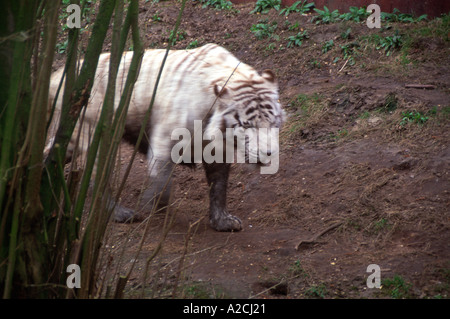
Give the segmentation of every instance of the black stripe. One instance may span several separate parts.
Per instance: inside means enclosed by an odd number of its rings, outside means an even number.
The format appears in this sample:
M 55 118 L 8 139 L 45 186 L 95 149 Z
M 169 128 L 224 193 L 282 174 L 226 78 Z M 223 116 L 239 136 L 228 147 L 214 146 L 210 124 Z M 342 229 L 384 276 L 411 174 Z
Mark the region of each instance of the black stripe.
M 271 95 L 275 95 L 275 92 L 272 90 L 267 89 L 263 88 L 259 89 L 258 89 L 255 94 L 257 94 L 261 96 L 262 95 L 267 95 L 265 94 Z
M 214 45 L 206 45 L 200 48 L 199 49 L 199 50 L 194 53 L 192 53 L 188 51 L 186 53 L 186 57 L 184 57 L 180 63 L 174 69 L 174 71 L 178 71 L 178 67 L 182 64 L 189 58 L 192 58 L 184 69 L 183 72 L 189 72 L 193 70 L 196 70 L 198 66 L 204 63 L 203 58 L 210 51 L 217 47 Z M 182 77 L 181 77 L 177 85 L 177 90 L 181 88 L 184 82 L 184 78 Z
M 263 84 L 267 81 L 264 80 L 260 81 L 261 80 L 236 80 L 235 83 L 247 83 L 247 84 L 252 86 L 256 85 Z
M 243 108 L 246 109 L 248 107 L 250 106 L 248 105 L 259 103 L 253 98 L 251 99 L 249 99 L 245 101 L 241 102 Z
M 242 96 L 238 98 L 234 97 L 233 100 L 236 102 L 240 102 L 245 103 L 243 102 L 245 99 L 245 102 L 250 101 L 254 101 L 256 97 L 255 96 L 254 94 L 249 94 Z
M 193 55 L 195 60 L 201 63 L 204 63 L 203 59 L 209 52 L 217 47 L 218 46 L 212 45 L 205 45 Z
M 272 109 L 272 106 L 269 104 L 261 104 L 260 107 L 263 108 L 268 109 Z
M 239 115 L 238 116 L 237 111 L 234 115 L 234 117 L 236 120 L 240 125 L 241 127 L 242 125 L 242 124 L 240 120 Z
M 253 90 L 244 90 L 240 91 L 240 92 L 233 89 L 231 89 L 235 92 L 235 96 L 233 97 L 237 98 L 241 96 L 246 94 L 249 95 L 256 96 L 255 91 Z
M 177 71 L 184 62 L 192 56 L 188 54 L 186 54 L 177 65 L 172 68 L 176 71 Z
M 248 115 L 258 109 L 255 107 L 251 107 L 247 109 L 245 113 L 247 115 Z
M 252 85 L 248 83 L 246 83 L 244 84 L 233 88 L 233 90 L 238 91 L 244 88 L 248 88 L 248 87 L 252 88 L 252 91 L 254 91 L 254 89 Z

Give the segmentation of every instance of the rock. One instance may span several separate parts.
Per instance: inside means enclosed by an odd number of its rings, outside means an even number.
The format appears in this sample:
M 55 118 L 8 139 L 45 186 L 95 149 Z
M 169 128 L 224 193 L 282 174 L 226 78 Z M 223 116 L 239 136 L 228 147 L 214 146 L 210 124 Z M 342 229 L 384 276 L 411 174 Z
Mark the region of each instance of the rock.
M 377 126 L 381 124 L 382 123 L 382 119 L 379 117 L 370 117 L 368 120 L 368 124 L 371 126 Z

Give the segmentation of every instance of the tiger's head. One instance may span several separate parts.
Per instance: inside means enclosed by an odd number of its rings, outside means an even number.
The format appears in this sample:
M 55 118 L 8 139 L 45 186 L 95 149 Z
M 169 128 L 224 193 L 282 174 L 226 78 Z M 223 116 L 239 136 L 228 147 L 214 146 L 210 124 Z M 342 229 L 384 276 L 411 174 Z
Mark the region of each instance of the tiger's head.
M 275 174 L 278 170 L 279 142 L 279 131 L 285 119 L 285 113 L 279 102 L 278 85 L 273 72 L 267 69 L 260 74 L 250 68 L 243 68 L 238 74 L 234 74 L 225 86 L 214 84 L 214 92 L 217 98 L 217 108 L 205 132 L 211 131 L 218 128 L 223 133 L 227 150 L 233 147 L 236 151 L 237 163 L 251 163 L 261 165 L 261 174 Z M 231 159 L 227 151 L 227 163 Z

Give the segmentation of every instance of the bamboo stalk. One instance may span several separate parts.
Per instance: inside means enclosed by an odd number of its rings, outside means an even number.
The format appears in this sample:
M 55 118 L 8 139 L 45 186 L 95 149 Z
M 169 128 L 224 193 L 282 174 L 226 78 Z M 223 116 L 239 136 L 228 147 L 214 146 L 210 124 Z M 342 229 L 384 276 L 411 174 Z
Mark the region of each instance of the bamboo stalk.
M 93 285 L 96 281 L 96 269 L 100 246 L 109 218 L 110 210 L 107 209 L 104 201 L 100 194 L 107 192 L 107 186 L 109 179 L 109 175 L 113 150 L 111 148 L 111 133 L 112 129 L 111 125 L 114 107 L 117 74 L 122 53 L 119 50 L 119 41 L 123 12 L 123 0 L 116 0 L 112 43 L 107 88 L 105 98 L 99 120 L 96 127 L 92 143 L 96 143 L 98 148 L 97 165 L 97 172 L 95 180 L 92 203 L 89 212 L 89 217 L 83 239 L 84 245 L 88 249 L 83 249 L 81 258 L 84 271 L 87 267 L 89 276 L 84 276 L 82 282 L 82 289 L 80 293 L 81 298 L 94 294 Z M 95 151 L 91 147 L 90 151 Z
M 24 280 L 24 284 L 31 283 L 40 277 L 39 269 L 33 263 L 36 259 L 26 259 L 33 256 L 25 256 L 28 242 L 26 236 L 32 227 L 23 227 L 23 211 L 27 203 L 23 201 L 23 192 L 27 190 L 25 184 L 30 178 L 29 169 L 33 168 L 29 160 L 30 122 L 31 90 L 32 86 L 30 77 L 31 67 L 30 63 L 33 50 L 32 29 L 35 23 L 36 12 L 39 2 L 31 1 L 23 1 L 19 6 L 11 1 L 4 4 L 10 21 L 14 21 L 14 32 L 9 45 L 10 51 L 4 56 L 10 56 L 12 64 L 8 72 L 4 74 L 7 82 L 8 96 L 4 109 L 6 117 L 1 118 L 3 130 L 0 134 L 1 139 L 0 178 L 0 208 L 2 212 L 2 219 L 0 233 L 0 247 L 2 256 L 8 255 L 8 259 L 0 262 L 0 266 L 4 261 L 7 268 L 6 275 L 4 271 L 0 271 L 0 284 L 4 284 L 3 297 L 8 298 L 15 294 L 12 282 L 14 277 Z M 22 289 L 22 293 L 28 293 L 25 287 L 16 290 Z M 6 228 L 9 223 L 10 227 L 9 233 Z M 28 129 L 24 136 L 24 127 Z M 28 165 L 29 170 L 23 169 Z
M 94 78 L 96 67 L 97 69 L 98 60 L 106 33 L 114 8 L 115 2 L 104 0 L 100 4 L 99 11 L 93 29 L 93 34 L 96 34 L 90 40 L 86 54 L 80 74 L 76 82 L 75 89 L 81 100 L 75 99 L 78 104 L 74 110 L 72 109 L 69 116 L 68 123 L 71 129 L 70 132 L 64 127 L 64 129 L 58 130 L 64 138 L 63 142 L 66 146 L 61 148 L 63 151 L 67 149 L 67 145 L 70 139 L 82 106 L 87 105 L 87 96 L 93 84 L 93 80 L 88 80 Z M 87 161 L 79 192 L 78 198 L 75 204 L 74 215 L 74 220 L 81 220 L 81 216 L 86 198 L 90 180 L 93 170 L 98 148 L 99 140 L 97 135 L 91 143 L 87 158 Z M 80 86 L 85 88 L 85 93 L 79 91 Z M 60 128 L 64 126 L 63 118 L 61 118 Z M 98 126 L 103 124 L 99 121 Z M 70 133 L 67 137 L 65 133 Z M 70 121 L 71 117 L 74 121 Z
M 17 248 L 18 233 L 19 225 L 19 219 L 21 199 L 21 189 L 22 188 L 18 187 L 13 212 L 11 229 L 8 259 L 8 264 L 7 271 L 5 279 L 5 286 L 4 290 L 3 299 L 8 299 L 11 297 L 13 276 L 14 276 L 14 268 L 16 264 Z
M 43 170 L 43 152 L 45 141 L 45 134 L 48 100 L 48 94 L 51 70 L 56 42 L 57 21 L 59 13 L 60 2 L 47 2 L 45 10 L 45 16 L 43 57 L 38 76 L 39 80 L 36 87 L 33 97 L 28 125 L 27 135 L 29 137 L 29 156 L 24 198 L 24 212 L 22 222 L 24 226 L 21 230 L 21 239 L 26 262 L 25 266 L 29 280 L 28 284 L 41 284 L 47 282 L 47 253 L 45 239 L 45 232 L 42 232 L 43 220 L 43 207 L 40 200 L 40 187 Z M 45 292 L 38 293 L 45 295 Z

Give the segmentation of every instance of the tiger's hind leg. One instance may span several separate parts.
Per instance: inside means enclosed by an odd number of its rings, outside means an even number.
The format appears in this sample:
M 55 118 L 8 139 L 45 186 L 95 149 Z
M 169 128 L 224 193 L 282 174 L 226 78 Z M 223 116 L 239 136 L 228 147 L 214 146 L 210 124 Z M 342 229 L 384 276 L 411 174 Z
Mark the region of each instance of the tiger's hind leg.
M 161 170 L 158 175 L 150 177 L 150 181 L 143 192 L 138 211 L 133 210 L 117 204 L 114 208 L 113 217 L 114 215 L 114 221 L 120 223 L 141 221 L 153 211 L 161 209 L 169 205 L 170 201 L 171 187 L 171 178 L 169 178 L 170 174 L 167 170 Z
M 218 231 L 240 231 L 243 227 L 240 219 L 228 213 L 226 206 L 226 199 L 227 185 L 230 167 L 230 164 L 224 164 L 214 163 L 210 164 L 204 163 L 204 167 L 209 187 L 210 187 L 210 223 L 212 227 Z

